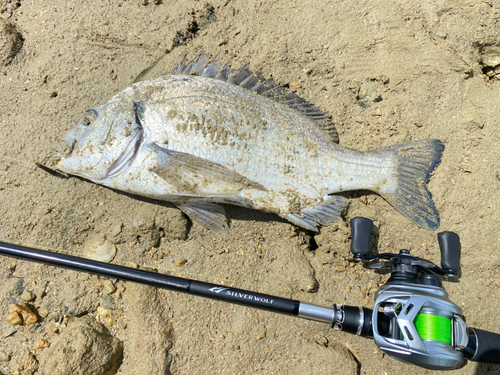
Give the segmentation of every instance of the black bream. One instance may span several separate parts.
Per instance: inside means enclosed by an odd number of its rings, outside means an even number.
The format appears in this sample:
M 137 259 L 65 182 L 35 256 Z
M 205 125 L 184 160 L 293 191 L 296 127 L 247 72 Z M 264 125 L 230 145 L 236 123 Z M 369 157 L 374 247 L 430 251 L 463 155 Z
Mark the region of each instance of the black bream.
M 228 226 L 224 209 L 220 204 L 231 204 L 274 213 L 301 227 L 315 231 L 336 221 L 349 200 L 335 193 L 361 189 L 376 191 L 409 219 L 425 228 L 433 230 L 439 226 L 439 217 L 426 184 L 430 174 L 439 163 L 444 146 L 440 141 L 430 139 L 406 143 L 368 152 L 360 152 L 337 145 L 335 129 L 325 114 L 293 94 L 286 94 L 278 86 L 243 67 L 232 76 L 229 67 L 216 60 L 209 63 L 203 53 L 197 61 L 181 66 L 171 75 L 133 84 L 101 106 L 90 110 L 79 123 L 63 137 L 65 148 L 59 151 L 56 169 L 119 190 L 174 203 L 193 220 L 216 232 L 226 234 Z

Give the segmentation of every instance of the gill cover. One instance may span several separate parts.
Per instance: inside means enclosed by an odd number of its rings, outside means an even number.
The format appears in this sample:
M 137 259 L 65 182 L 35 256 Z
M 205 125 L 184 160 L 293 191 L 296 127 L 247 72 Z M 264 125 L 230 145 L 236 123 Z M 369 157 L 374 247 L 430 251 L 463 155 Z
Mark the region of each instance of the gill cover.
M 58 170 L 83 177 L 96 182 L 116 177 L 133 159 L 143 139 L 143 129 L 137 114 L 137 107 L 134 102 L 123 103 L 112 102 L 101 107 L 87 111 L 77 125 L 66 133 L 62 140 L 68 145 L 65 152 L 60 152 L 61 161 L 55 166 Z

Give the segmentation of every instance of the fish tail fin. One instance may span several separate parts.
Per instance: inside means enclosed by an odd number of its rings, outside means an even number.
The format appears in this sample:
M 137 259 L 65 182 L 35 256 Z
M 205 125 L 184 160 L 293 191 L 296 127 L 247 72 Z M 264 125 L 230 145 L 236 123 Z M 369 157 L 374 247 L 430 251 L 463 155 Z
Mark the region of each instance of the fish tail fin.
M 431 194 L 426 185 L 429 181 L 430 175 L 439 164 L 444 150 L 444 144 L 437 140 L 433 139 L 426 139 L 393 146 L 384 149 L 397 155 L 397 169 L 396 173 L 397 187 L 393 193 L 379 192 L 381 196 L 397 209 L 402 214 L 425 229 L 434 230 L 438 228 L 440 223 L 439 215 L 437 211 Z

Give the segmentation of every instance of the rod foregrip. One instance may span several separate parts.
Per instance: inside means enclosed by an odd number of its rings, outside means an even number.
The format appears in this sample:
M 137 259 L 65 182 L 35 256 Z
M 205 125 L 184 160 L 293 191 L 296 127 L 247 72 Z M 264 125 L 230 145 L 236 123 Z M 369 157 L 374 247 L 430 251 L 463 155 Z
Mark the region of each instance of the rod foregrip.
M 500 364 L 500 334 L 486 331 L 475 328 L 469 328 L 469 342 L 464 352 L 465 357 L 472 361 L 489 363 Z

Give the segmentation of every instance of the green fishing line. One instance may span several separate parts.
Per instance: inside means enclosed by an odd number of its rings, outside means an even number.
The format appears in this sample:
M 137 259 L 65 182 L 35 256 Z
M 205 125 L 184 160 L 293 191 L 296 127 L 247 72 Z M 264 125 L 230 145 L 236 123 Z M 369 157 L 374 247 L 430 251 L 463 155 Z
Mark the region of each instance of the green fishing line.
M 422 340 L 426 340 L 437 341 L 449 344 L 451 345 L 452 327 L 450 318 L 444 317 L 437 315 L 420 313 L 416 317 L 414 321 L 415 328 L 416 328 Z

